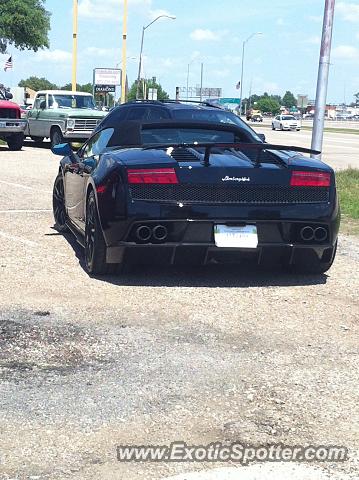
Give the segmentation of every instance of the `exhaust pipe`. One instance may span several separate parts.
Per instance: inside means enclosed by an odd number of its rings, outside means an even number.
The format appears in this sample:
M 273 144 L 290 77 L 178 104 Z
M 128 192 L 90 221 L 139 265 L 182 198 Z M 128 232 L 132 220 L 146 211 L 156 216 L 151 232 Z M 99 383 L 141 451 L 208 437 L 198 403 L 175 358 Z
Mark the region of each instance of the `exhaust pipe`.
M 323 227 L 317 227 L 314 231 L 314 237 L 316 241 L 321 242 L 326 240 L 327 236 L 327 230 Z
M 314 230 L 313 228 L 309 226 L 304 226 L 306 227 L 301 228 L 300 232 L 300 236 L 303 241 L 310 241 L 314 239 Z
M 154 227 L 152 233 L 153 234 L 153 238 L 158 241 L 163 241 L 167 238 L 168 232 L 167 228 L 165 226 L 161 225 L 158 225 Z
M 148 241 L 151 237 L 151 230 L 148 226 L 144 225 L 140 225 L 136 230 L 136 235 L 137 239 L 143 242 L 144 242 Z

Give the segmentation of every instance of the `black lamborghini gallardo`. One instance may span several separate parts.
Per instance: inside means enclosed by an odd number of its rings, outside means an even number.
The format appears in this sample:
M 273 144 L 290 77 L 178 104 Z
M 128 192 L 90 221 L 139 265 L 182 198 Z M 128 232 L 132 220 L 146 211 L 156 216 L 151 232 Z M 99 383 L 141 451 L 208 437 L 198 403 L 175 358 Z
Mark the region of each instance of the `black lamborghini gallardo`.
M 177 263 L 240 262 L 249 259 L 260 264 L 279 264 L 298 272 L 319 274 L 330 268 L 335 256 L 340 216 L 333 169 L 320 161 L 301 154 L 311 151 L 298 147 L 273 145 L 264 142 L 248 128 L 222 123 L 169 120 L 149 123 L 128 121 L 118 126 L 106 126 L 95 133 L 77 153 L 73 152 L 68 144 L 56 145 L 52 152 L 63 156 L 54 186 L 53 205 L 56 226 L 59 231 L 71 230 L 84 248 L 88 273 L 99 274 L 115 272 L 132 263 Z

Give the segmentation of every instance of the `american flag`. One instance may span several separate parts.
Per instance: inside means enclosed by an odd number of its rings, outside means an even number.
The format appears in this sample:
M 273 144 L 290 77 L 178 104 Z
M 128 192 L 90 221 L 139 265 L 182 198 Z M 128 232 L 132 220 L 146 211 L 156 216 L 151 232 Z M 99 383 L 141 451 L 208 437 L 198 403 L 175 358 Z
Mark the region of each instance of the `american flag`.
M 13 68 L 13 64 L 12 57 L 11 55 L 5 63 L 4 68 L 5 73 L 9 68 L 11 70 Z

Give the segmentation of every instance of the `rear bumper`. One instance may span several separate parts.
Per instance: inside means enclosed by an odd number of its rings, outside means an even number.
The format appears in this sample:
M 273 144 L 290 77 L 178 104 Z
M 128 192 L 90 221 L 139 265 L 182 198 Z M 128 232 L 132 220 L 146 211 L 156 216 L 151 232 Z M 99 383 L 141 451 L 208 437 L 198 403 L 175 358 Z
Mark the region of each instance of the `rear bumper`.
M 24 133 L 25 130 L 27 125 L 27 120 L 25 119 L 2 119 L 1 117 L 0 122 L 0 137 L 4 137 L 18 133 Z
M 124 262 L 132 264 L 149 264 L 178 265 L 182 264 L 203 265 L 214 262 L 219 263 L 239 263 L 245 261 L 250 261 L 257 264 L 270 266 L 277 265 L 289 265 L 296 264 L 300 262 L 302 252 L 309 252 L 324 263 L 330 262 L 335 251 L 335 247 L 331 245 L 324 245 L 315 247 L 284 244 L 279 245 L 269 244 L 261 244 L 255 249 L 239 249 L 219 248 L 214 245 L 185 244 L 177 245 L 164 244 L 162 245 L 140 246 L 126 245 L 115 247 L 108 247 L 106 259 L 107 263 L 119 263 Z
M 310 251 L 320 260 L 324 262 L 332 257 L 338 233 L 339 223 L 339 218 L 335 218 L 332 222 L 274 221 L 231 221 L 221 219 L 215 220 L 150 220 L 136 221 L 129 224 L 123 225 L 123 239 L 108 246 L 107 251 L 107 263 L 118 263 L 124 261 L 131 263 L 152 263 L 173 264 L 184 263 L 205 264 L 213 261 L 224 262 L 234 262 L 249 259 L 259 264 L 276 264 L 280 263 L 295 264 L 304 250 Z M 214 227 L 217 224 L 237 225 L 256 224 L 258 237 L 258 248 L 228 248 L 216 247 L 214 239 Z M 140 241 L 136 236 L 137 228 L 143 225 L 148 226 L 151 230 L 158 225 L 166 227 L 168 234 L 163 241 L 157 241 L 152 237 L 146 241 Z M 327 230 L 327 238 L 322 241 L 303 241 L 300 237 L 300 229 L 305 225 L 322 226 Z

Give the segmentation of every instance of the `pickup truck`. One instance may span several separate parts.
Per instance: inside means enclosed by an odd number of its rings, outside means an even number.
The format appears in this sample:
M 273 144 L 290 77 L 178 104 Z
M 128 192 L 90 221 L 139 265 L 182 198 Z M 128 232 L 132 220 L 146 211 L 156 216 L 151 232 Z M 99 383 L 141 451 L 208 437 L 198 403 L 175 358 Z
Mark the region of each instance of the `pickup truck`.
M 15 103 L 8 100 L 12 100 L 12 94 L 6 90 L 3 86 L 0 86 L 0 139 L 5 141 L 8 145 L 9 149 L 14 151 L 21 150 L 24 140 L 24 134 L 27 124 L 27 119 L 21 119 L 21 108 Z
M 83 142 L 88 139 L 96 126 L 107 113 L 95 109 L 95 105 L 91 94 L 83 92 L 79 92 L 60 90 L 48 90 L 37 92 L 34 102 L 33 108 L 27 113 L 28 126 L 25 134 L 30 137 L 37 143 L 41 143 L 45 138 L 49 138 L 52 146 L 65 142 Z

